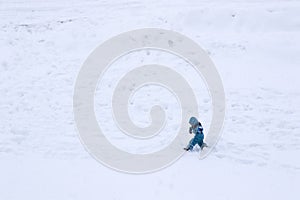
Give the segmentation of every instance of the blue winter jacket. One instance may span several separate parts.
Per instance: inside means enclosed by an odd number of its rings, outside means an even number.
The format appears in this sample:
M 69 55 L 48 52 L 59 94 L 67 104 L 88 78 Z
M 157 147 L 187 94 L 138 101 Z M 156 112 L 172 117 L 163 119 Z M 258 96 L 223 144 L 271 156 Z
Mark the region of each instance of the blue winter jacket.
M 193 129 L 192 130 L 193 133 L 196 134 L 203 134 L 203 129 L 202 125 L 199 124 L 198 126 Z

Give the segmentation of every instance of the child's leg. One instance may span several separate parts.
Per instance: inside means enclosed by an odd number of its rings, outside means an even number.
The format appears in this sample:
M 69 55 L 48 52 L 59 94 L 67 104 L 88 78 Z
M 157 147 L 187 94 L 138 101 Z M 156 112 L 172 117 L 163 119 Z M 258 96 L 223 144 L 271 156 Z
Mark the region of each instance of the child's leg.
M 198 143 L 199 147 L 202 148 L 203 142 L 203 140 L 200 140 Z
M 196 137 L 194 137 L 194 138 L 190 140 L 188 147 L 189 150 L 192 150 L 193 148 L 198 142 Z
M 198 144 L 200 148 L 202 148 L 204 137 L 204 135 L 203 134 L 199 134 L 198 137 Z

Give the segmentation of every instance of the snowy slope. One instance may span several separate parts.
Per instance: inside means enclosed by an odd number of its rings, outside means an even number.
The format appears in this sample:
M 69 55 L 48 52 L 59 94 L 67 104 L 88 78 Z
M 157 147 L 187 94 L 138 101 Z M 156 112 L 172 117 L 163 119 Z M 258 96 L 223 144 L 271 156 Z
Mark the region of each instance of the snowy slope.
M 295 199 L 299 199 L 300 169 L 299 155 L 300 151 L 300 82 L 299 78 L 300 68 L 300 1 L 261 1 L 227 1 L 223 0 L 201 1 L 171 1 L 81 1 L 77 0 L 67 1 L 0 1 L 0 97 L 0 199 L 171 199 Z M 199 161 L 196 152 L 188 153 L 173 165 L 156 173 L 141 175 L 130 175 L 114 171 L 100 164 L 89 155 L 80 142 L 73 117 L 73 88 L 81 65 L 94 48 L 111 37 L 125 31 L 146 27 L 154 27 L 174 30 L 186 35 L 196 41 L 209 53 L 219 72 L 225 86 L 227 111 L 222 137 L 215 149 L 206 159 Z M 176 130 L 176 102 L 163 90 L 152 88 L 136 97 L 135 102 L 143 102 L 143 94 L 153 91 L 159 95 L 160 103 L 170 105 L 170 125 L 166 131 L 166 135 L 154 143 L 128 146 L 128 141 L 120 139 L 120 135 L 107 136 L 124 150 L 147 152 L 158 149 L 167 142 L 170 132 Z M 138 64 L 142 61 L 155 61 L 175 66 L 180 70 L 179 61 L 164 53 L 154 52 L 147 56 L 143 52 L 123 59 L 114 65 L 125 65 Z M 202 86 L 194 88 L 201 106 L 199 111 L 205 128 L 209 127 L 211 116 L 211 100 Z M 139 111 L 139 107 L 131 107 L 129 111 L 133 120 L 139 125 L 146 126 L 149 118 Z M 198 80 L 193 73 L 186 74 L 192 83 Z M 121 75 L 121 71 L 115 70 L 108 78 Z M 101 110 L 102 101 L 97 101 L 95 109 Z M 100 86 L 95 95 L 96 99 L 101 93 Z M 101 122 L 103 116 L 99 115 L 97 119 Z M 183 66 L 184 72 L 189 66 Z M 107 123 L 108 128 L 114 124 Z

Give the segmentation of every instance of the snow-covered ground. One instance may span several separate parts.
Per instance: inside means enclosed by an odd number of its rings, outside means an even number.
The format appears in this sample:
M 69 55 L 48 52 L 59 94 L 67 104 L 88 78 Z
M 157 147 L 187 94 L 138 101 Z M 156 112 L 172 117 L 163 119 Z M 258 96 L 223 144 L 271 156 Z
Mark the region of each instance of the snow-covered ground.
M 0 200 L 27 199 L 202 199 L 299 199 L 300 171 L 300 67 L 300 1 L 267 0 L 245 1 L 241 0 L 183 1 L 178 0 L 170 1 L 157 0 L 151 1 L 97 1 L 93 0 L 83 1 L 76 0 L 66 1 L 53 0 L 37 1 L 0 1 L 0 7 L 0 134 Z M 205 160 L 199 160 L 196 152 L 187 153 L 173 165 L 155 173 L 140 175 L 131 175 L 114 171 L 100 164 L 87 153 L 80 141 L 73 117 L 73 89 L 80 67 L 89 54 L 101 43 L 113 36 L 125 31 L 147 27 L 152 27 L 168 29 L 182 33 L 197 42 L 207 51 L 217 67 L 225 87 L 226 99 L 226 118 L 221 139 L 212 153 Z M 195 88 L 200 108 L 199 112 L 205 128 L 209 127 L 211 115 L 211 101 L 203 89 Z M 122 60 L 119 64 L 124 65 L 150 59 L 159 62 L 176 65 L 176 60 L 157 52 L 148 57 L 142 53 Z M 156 91 L 163 104 L 167 102 L 176 116 L 176 103 L 169 99 L 169 94 L 163 94 L 156 87 L 143 93 Z M 133 121 L 140 119 L 137 124 L 142 126 L 147 124 L 147 118 L 139 118 L 144 114 L 139 112 L 139 107 L 129 109 Z M 151 151 L 141 146 L 129 145 L 129 151 Z M 124 141 L 118 141 L 118 136 L 110 138 L 124 149 L 128 147 Z M 171 130 L 176 130 L 176 117 L 169 117 Z M 143 102 L 143 95 L 139 94 L 135 102 Z M 96 110 L 102 108 L 99 100 L 96 104 Z M 100 93 L 100 89 L 95 93 L 96 99 Z M 112 77 L 120 74 L 115 70 Z M 159 143 L 152 148 L 161 148 Z M 191 81 L 197 80 L 190 74 Z

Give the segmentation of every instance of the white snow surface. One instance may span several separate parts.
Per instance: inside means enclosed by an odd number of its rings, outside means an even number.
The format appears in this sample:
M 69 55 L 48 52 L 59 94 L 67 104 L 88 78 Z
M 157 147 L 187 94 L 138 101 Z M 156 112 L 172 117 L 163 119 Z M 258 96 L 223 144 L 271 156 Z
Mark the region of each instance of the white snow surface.
M 249 199 L 295 200 L 300 198 L 300 78 L 300 1 L 276 0 L 213 0 L 209 1 L 189 0 L 102 1 L 90 0 L 85 1 L 73 0 L 40 0 L 30 1 L 0 0 L 0 7 L 0 165 L 0 200 L 35 199 L 53 200 L 84 199 L 128 199 L 132 200 L 169 199 L 179 200 L 188 199 L 228 200 Z M 122 32 L 147 27 L 154 27 L 177 31 L 191 38 L 207 51 L 217 68 L 224 84 L 226 96 L 226 117 L 221 138 L 211 154 L 203 160 L 198 159 L 198 151 L 187 153 L 172 165 L 158 172 L 140 175 L 125 174 L 107 168 L 93 159 L 80 142 L 73 115 L 73 91 L 75 82 L 81 66 L 89 54 L 102 42 Z M 201 78 L 195 76 L 188 65 L 166 53 L 156 51 L 150 52 L 142 51 L 131 54 L 113 64 L 111 72 L 98 86 L 95 95 L 95 108 L 98 122 L 108 129 L 115 126 L 103 112 L 110 104 L 102 99 L 112 91 L 107 86 L 119 79 L 124 71 L 118 70 L 118 66 L 134 66 L 154 61 L 158 64 L 171 65 L 190 81 L 197 95 L 197 100 L 200 106 L 199 111 L 205 130 L 209 128 L 211 117 L 211 100 Z M 145 88 L 132 96 L 129 113 L 133 121 L 141 127 L 149 124 L 148 112 L 152 105 L 144 105 L 145 96 L 151 96 L 147 102 L 162 104 L 166 109 L 168 124 L 164 133 L 157 140 L 140 142 L 126 140 L 117 130 L 107 134 L 111 142 L 126 151 L 145 153 L 158 150 L 169 143 L 178 128 L 179 113 L 178 104 L 169 92 L 156 86 Z

